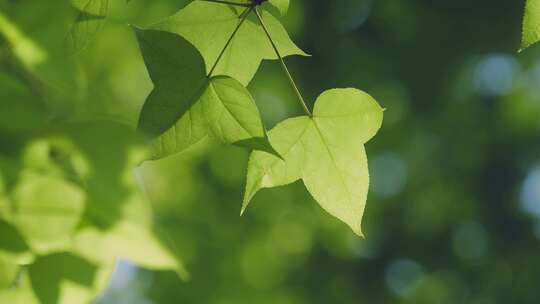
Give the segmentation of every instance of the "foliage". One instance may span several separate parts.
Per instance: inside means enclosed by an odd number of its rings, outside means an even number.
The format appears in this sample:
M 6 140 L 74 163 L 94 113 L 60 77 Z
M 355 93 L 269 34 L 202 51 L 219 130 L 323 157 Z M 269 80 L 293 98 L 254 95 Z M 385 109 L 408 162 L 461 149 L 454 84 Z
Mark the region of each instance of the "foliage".
M 18 101 L 3 104 L 2 123 L 0 222 L 3 228 L 0 246 L 0 302 L 19 303 L 88 303 L 101 293 L 118 259 L 124 259 L 146 269 L 173 270 L 183 279 L 188 276 L 168 232 L 158 226 L 159 219 L 144 192 L 144 177 L 139 166 L 143 161 L 160 159 L 186 150 L 209 135 L 226 144 L 232 144 L 254 150 L 248 171 L 248 183 L 243 210 L 259 188 L 286 184 L 302 178 L 310 192 L 325 210 L 350 226 L 355 233 L 362 235 L 360 224 L 367 196 L 369 177 L 364 144 L 377 132 L 382 122 L 382 109 L 372 97 L 356 89 L 334 89 L 322 94 L 311 114 L 283 60 L 288 55 L 307 55 L 296 46 L 274 14 L 286 14 L 289 1 L 247 1 L 243 2 L 195 1 L 171 16 L 147 26 L 122 24 L 134 32 L 153 87 L 142 107 L 136 129 L 119 118 L 95 115 L 85 118 L 79 116 L 77 103 L 92 99 L 79 95 L 83 92 L 93 95 L 89 79 L 81 81 L 92 67 L 92 58 L 85 58 L 86 50 L 97 41 L 114 7 L 121 4 L 107 0 L 74 0 L 67 2 L 58 0 L 44 6 L 3 3 L 7 13 L 0 13 L 2 80 L 1 92 L 6 99 Z M 288 119 L 268 133 L 254 99 L 245 86 L 251 81 L 263 60 L 278 59 L 307 116 Z M 26 8 L 37 9 L 40 14 L 49 12 L 62 13 L 60 18 L 36 35 L 17 14 Z M 48 31 L 65 33 L 62 43 L 49 40 Z

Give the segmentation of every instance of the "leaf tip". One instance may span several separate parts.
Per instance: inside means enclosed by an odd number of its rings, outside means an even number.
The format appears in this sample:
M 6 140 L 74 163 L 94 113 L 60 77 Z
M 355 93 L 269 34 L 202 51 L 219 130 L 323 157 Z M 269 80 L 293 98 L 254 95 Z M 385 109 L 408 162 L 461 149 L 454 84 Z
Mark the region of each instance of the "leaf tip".
M 356 227 L 351 227 L 353 231 L 356 235 L 362 239 L 365 239 L 365 236 L 360 226 Z

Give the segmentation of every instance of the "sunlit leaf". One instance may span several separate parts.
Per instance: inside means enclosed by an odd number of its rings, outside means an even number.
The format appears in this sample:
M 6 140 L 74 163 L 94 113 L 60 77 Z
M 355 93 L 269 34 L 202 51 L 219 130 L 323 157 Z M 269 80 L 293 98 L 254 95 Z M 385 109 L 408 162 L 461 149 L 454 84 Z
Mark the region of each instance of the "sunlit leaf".
M 142 53 L 149 73 L 154 83 L 154 88 L 142 108 L 139 124 L 139 129 L 153 137 L 153 157 L 157 159 L 183 151 L 206 136 L 209 131 L 224 143 L 243 145 L 255 149 L 260 149 L 274 153 L 266 138 L 266 133 L 259 112 L 253 99 L 245 87 L 232 78 L 223 76 L 207 78 L 202 58 L 194 47 L 182 37 L 171 33 L 155 30 L 137 30 L 136 31 Z
M 232 7 L 200 1 L 195 1 L 166 20 L 155 25 L 151 28 L 167 31 L 181 35 L 196 47 L 202 55 L 209 71 L 221 51 L 239 23 L 241 12 Z M 244 85 L 248 84 L 256 72 L 262 60 L 267 59 L 278 59 L 257 20 L 251 16 L 241 26 L 216 69 L 214 75 L 226 75 L 234 78 Z M 307 55 L 293 43 L 285 30 L 278 20 L 265 10 L 262 14 L 275 42 L 283 56 L 296 55 Z
M 210 79 L 209 84 L 201 98 L 202 105 L 204 114 L 212 134 L 225 143 L 242 145 L 252 149 L 255 149 L 277 154 L 268 141 L 259 111 L 252 97 L 246 88 L 234 79 L 226 76 L 218 76 Z
M 329 213 L 349 225 L 356 234 L 362 235 L 361 221 L 366 201 L 369 183 L 369 177 L 366 154 L 363 145 L 376 134 L 382 123 L 383 109 L 366 93 L 353 89 L 335 89 L 324 92 L 317 100 L 312 118 L 306 116 L 289 119 L 281 123 L 269 132 L 270 141 L 277 151 L 283 156 L 284 160 L 263 152 L 253 152 L 249 162 L 247 182 L 243 211 L 259 189 L 285 185 L 301 179 L 316 201 Z

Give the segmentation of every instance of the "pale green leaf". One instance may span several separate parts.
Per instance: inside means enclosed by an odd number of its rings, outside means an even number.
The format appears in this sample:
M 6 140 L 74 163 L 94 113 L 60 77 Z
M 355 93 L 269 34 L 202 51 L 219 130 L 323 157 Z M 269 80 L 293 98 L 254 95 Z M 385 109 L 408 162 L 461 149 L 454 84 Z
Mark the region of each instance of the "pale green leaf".
M 224 143 L 237 144 L 272 153 L 276 153 L 267 140 L 266 131 L 263 125 L 259 111 L 251 95 L 246 88 L 235 79 L 225 76 L 218 76 L 210 79 L 210 82 L 201 98 L 203 110 L 212 134 Z
M 382 123 L 383 111 L 374 99 L 364 92 L 354 89 L 335 89 L 324 92 L 317 100 L 312 118 L 306 116 L 289 119 L 281 123 L 268 133 L 272 145 L 282 156 L 283 160 L 269 154 L 257 151 L 252 153 L 249 163 L 246 190 L 243 207 L 243 212 L 257 191 L 261 189 L 285 185 L 301 179 L 316 201 L 329 213 L 349 225 L 356 234 L 362 235 L 361 221 L 367 197 L 369 182 L 369 176 L 364 144 L 375 135 Z
M 239 23 L 241 12 L 232 7 L 200 1 L 195 1 L 164 21 L 152 26 L 152 28 L 167 31 L 181 35 L 195 46 L 201 54 L 209 71 L 218 56 Z M 257 20 L 251 16 L 244 23 L 238 31 L 217 67 L 214 74 L 231 76 L 244 85 L 248 84 L 256 72 L 262 60 L 267 59 L 277 59 L 273 49 Z M 307 55 L 293 43 L 286 31 L 277 19 L 264 10 L 262 14 L 276 44 L 283 56 L 296 55 Z
M 196 143 L 206 136 L 209 131 L 224 143 L 231 143 L 275 153 L 268 142 L 260 114 L 251 95 L 239 82 L 229 77 L 222 76 L 207 78 L 203 59 L 194 47 L 182 37 L 165 31 L 136 29 L 141 51 L 154 86 L 142 109 L 139 124 L 139 129 L 153 138 L 153 159 L 162 158 L 182 151 Z
M 526 3 L 524 18 L 523 23 L 523 30 L 522 37 L 521 50 L 522 50 L 536 43 L 540 40 L 540 0 L 527 0 Z
M 74 184 L 59 178 L 27 171 L 21 173 L 20 180 L 14 190 L 13 198 L 14 210 L 12 217 L 15 225 L 28 241 L 33 251 L 39 253 L 44 253 L 69 248 L 71 234 L 81 219 L 85 204 L 85 193 Z

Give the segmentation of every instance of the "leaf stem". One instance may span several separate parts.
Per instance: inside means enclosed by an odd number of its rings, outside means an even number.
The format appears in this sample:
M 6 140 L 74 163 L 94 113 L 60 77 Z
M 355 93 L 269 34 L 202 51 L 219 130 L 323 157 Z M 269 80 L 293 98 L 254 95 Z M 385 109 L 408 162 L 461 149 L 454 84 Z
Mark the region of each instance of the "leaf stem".
M 251 5 L 247 3 L 240 3 L 231 1 L 219 0 L 200 0 L 202 1 L 215 3 L 226 4 L 235 6 L 246 7 L 250 7 Z
M 257 8 L 255 7 L 254 11 L 260 23 L 270 42 L 281 64 L 283 70 L 287 76 L 291 85 L 293 88 L 298 98 L 305 113 L 310 117 L 312 117 L 312 114 L 308 107 L 297 86 L 282 57 L 278 49 L 267 28 Z
M 228 47 L 232 41 L 239 29 L 253 9 L 253 7 L 251 6 L 247 6 L 245 10 L 242 12 L 240 21 L 235 29 L 231 35 L 223 48 L 217 58 L 215 62 L 207 76 L 209 78 L 211 77 L 216 68 Z M 208 0 L 203 0 L 206 1 Z

